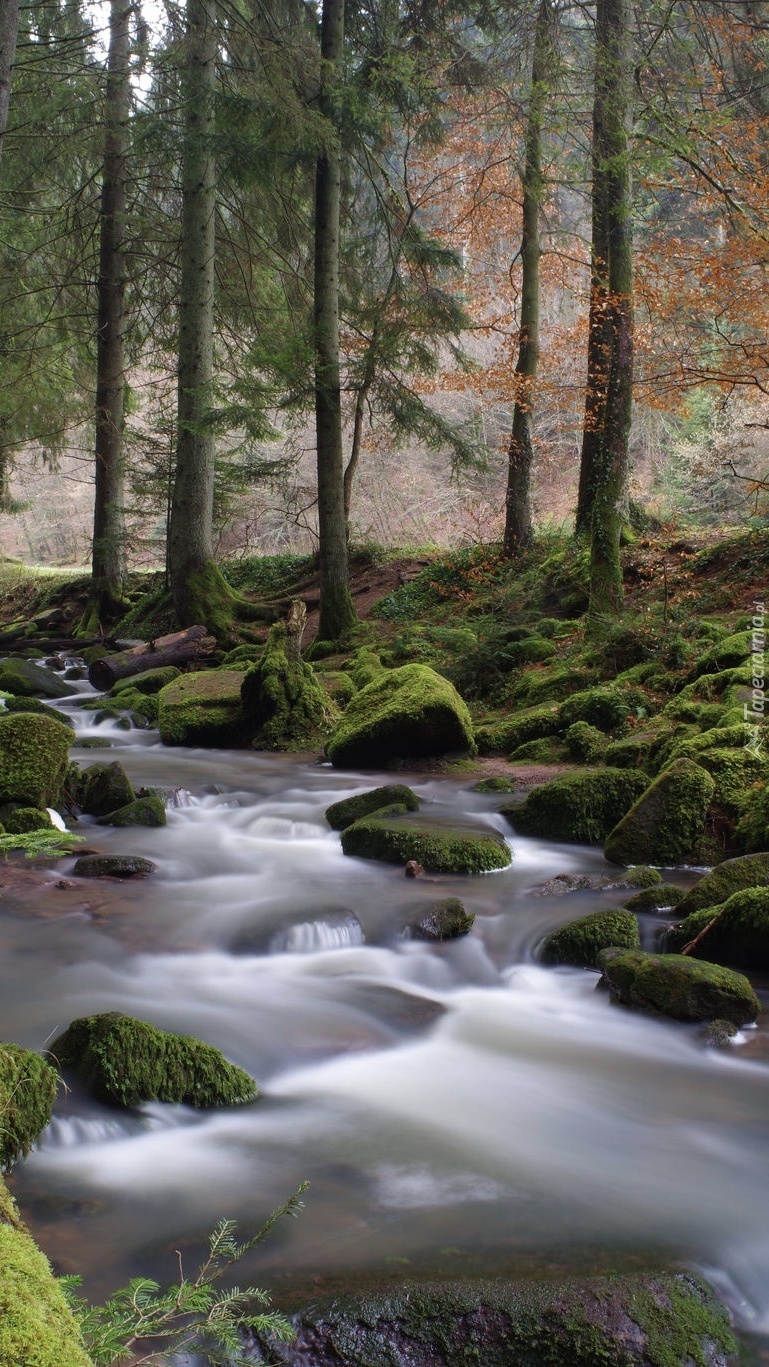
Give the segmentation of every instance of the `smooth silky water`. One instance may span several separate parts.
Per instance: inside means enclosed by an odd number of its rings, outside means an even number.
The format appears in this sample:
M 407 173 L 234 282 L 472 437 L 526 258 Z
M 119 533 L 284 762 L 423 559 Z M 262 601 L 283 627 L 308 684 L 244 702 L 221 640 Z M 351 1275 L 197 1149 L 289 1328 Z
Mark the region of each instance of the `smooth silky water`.
M 81 765 L 119 758 L 136 785 L 160 786 L 168 797 L 167 828 L 120 830 L 79 823 L 89 848 L 145 854 L 159 866 L 151 879 L 124 883 L 71 879 L 72 860 L 41 874 L 39 915 L 2 897 L 2 1037 L 43 1050 L 74 1017 L 116 1009 L 213 1044 L 255 1077 L 264 1095 L 252 1105 L 206 1113 L 152 1103 L 126 1115 L 98 1106 L 75 1088 L 59 1097 L 55 1120 L 11 1182 L 23 1212 L 59 1270 L 81 1272 L 89 1296 L 101 1297 L 137 1273 L 173 1280 L 180 1250 L 190 1271 L 216 1219 L 233 1216 L 245 1235 L 306 1178 L 305 1208 L 297 1222 L 283 1222 L 244 1273 L 274 1287 L 283 1276 L 327 1276 L 345 1269 L 450 1266 L 457 1271 L 568 1263 L 599 1247 L 686 1258 L 713 1277 L 745 1328 L 769 1333 L 769 1070 L 750 1042 L 724 1052 L 704 1049 L 696 1030 L 620 1011 L 596 990 L 596 973 L 537 967 L 532 952 L 546 930 L 627 894 L 581 892 L 562 897 L 532 895 L 532 889 L 556 874 L 607 871 L 599 851 L 517 838 L 493 809 L 500 799 L 471 793 L 469 781 L 404 774 L 434 817 L 478 819 L 505 832 L 513 849 L 511 869 L 474 878 L 405 879 L 400 868 L 345 857 L 322 815 L 328 803 L 386 780 L 382 775 L 340 773 L 298 757 L 161 747 L 154 732 L 125 732 L 74 709 L 79 733 L 110 735 L 112 750 L 72 749 Z M 437 946 L 406 938 L 402 931 L 421 906 L 447 894 L 460 896 L 477 917 L 470 936 Z

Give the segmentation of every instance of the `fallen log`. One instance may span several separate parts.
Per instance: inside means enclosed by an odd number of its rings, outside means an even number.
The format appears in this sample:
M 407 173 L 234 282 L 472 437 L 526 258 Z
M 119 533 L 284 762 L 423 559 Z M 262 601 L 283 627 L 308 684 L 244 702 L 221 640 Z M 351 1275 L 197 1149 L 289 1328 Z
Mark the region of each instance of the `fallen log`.
M 113 655 L 103 657 L 90 665 L 88 673 L 89 682 L 100 691 L 107 691 L 119 680 L 150 669 L 173 665 L 179 666 L 211 655 L 217 646 L 216 638 L 208 634 L 205 625 L 194 625 L 182 631 L 170 634 Z

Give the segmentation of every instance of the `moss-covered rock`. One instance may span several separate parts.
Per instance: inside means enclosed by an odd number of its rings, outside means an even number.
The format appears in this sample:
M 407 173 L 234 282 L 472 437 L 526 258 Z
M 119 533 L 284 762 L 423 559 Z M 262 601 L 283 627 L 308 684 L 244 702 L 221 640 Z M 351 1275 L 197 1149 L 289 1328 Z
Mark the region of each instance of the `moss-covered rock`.
M 681 1273 L 656 1270 L 541 1281 L 400 1282 L 397 1286 L 367 1287 L 357 1293 L 320 1300 L 316 1294 L 295 1321 L 296 1337 L 291 1343 L 263 1343 L 266 1359 L 282 1367 L 429 1367 L 559 1367 L 699 1367 L 736 1367 L 738 1355 L 728 1313 L 701 1279 Z
M 500 834 L 487 828 L 447 826 L 430 823 L 421 818 L 385 819 L 372 816 L 355 822 L 341 833 L 341 841 L 344 854 L 404 865 L 413 859 L 429 872 L 453 874 L 474 874 L 507 867 L 511 861 L 510 849 Z
M 76 800 L 83 811 L 90 815 L 101 817 L 132 803 L 136 798 L 136 793 L 122 765 L 116 761 L 107 763 L 97 763 L 90 765 L 80 774 L 75 791 Z
M 527 670 L 516 682 L 511 690 L 511 696 L 514 702 L 524 708 L 538 706 L 546 702 L 558 702 L 579 690 L 587 688 L 595 679 L 595 671 L 567 665 L 559 664 L 553 666 Z
M 468 933 L 472 928 L 476 914 L 468 912 L 460 899 L 451 897 L 437 901 L 429 906 L 409 928 L 413 938 L 428 941 L 440 941 L 457 938 Z
M 119 1013 L 108 1013 L 76 1019 L 52 1044 L 50 1051 L 61 1067 L 74 1069 L 96 1100 L 125 1109 L 153 1100 L 207 1108 L 237 1104 L 252 1100 L 258 1095 L 255 1083 L 244 1071 L 228 1062 L 219 1050 L 192 1037 L 170 1034 L 147 1023 Z
M 599 967 L 614 999 L 621 1004 L 641 1008 L 679 1020 L 706 1021 L 721 1018 L 740 1026 L 754 1021 L 760 1012 L 760 1003 L 748 979 L 733 970 L 677 954 L 650 954 L 637 950 L 607 948 L 599 954 Z
M 166 826 L 166 810 L 164 801 L 158 793 L 148 792 L 139 796 L 134 800 L 114 811 L 100 817 L 97 824 L 115 827 L 132 827 L 139 826 L 153 828 Z
M 405 785 L 384 785 L 352 796 L 330 805 L 325 812 L 325 817 L 332 829 L 342 831 L 359 819 L 371 815 L 386 806 L 401 805 L 408 811 L 415 811 L 419 809 L 419 800 L 411 789 Z
M 17 696 L 42 697 L 51 699 L 60 698 L 70 695 L 73 690 L 50 670 L 25 659 L 15 657 L 3 660 L 0 664 L 0 690 Z
M 349 673 L 356 691 L 360 690 L 365 687 L 387 671 L 378 653 L 368 647 L 361 647 L 349 658 L 344 667 Z
M 4 804 L 0 809 L 0 823 L 2 823 L 4 833 L 16 835 L 26 834 L 33 831 L 53 829 L 53 824 L 47 810 L 10 804 Z
M 739 667 L 703 675 L 683 688 L 663 707 L 663 715 L 673 720 L 696 724 L 702 729 L 717 725 L 724 714 L 724 708 L 739 706 L 744 702 L 749 702 L 751 697 L 751 675 L 747 667 Z
M 287 653 L 287 631 L 285 623 L 279 622 L 271 628 L 268 640 L 260 660 L 243 675 L 241 690 L 241 706 L 248 734 L 255 748 L 286 750 L 307 748 L 320 743 L 327 735 L 337 715 L 337 710 L 315 675 L 312 665 Z
M 0 1167 L 6 1172 L 18 1159 L 27 1155 L 40 1134 L 50 1122 L 58 1081 L 55 1069 L 38 1054 L 14 1044 L 0 1043 L 0 1114 L 2 1118 L 0 1129 Z
M 327 755 L 335 767 L 368 767 L 386 764 L 395 757 L 406 758 L 440 755 L 455 751 L 475 753 L 471 719 L 466 705 L 451 683 L 428 666 L 412 663 L 383 673 L 362 689 L 351 701 L 327 744 Z
M 116 681 L 110 690 L 110 696 L 119 698 L 125 691 L 135 691 L 148 696 L 158 694 L 163 687 L 173 682 L 181 676 L 182 670 L 172 665 L 147 670 Z
M 747 888 L 769 888 L 769 853 L 755 853 L 723 861 L 704 875 L 684 896 L 677 908 L 682 917 L 693 911 L 722 904 L 734 893 Z
M 662 883 L 662 877 L 658 869 L 648 865 L 640 864 L 628 868 L 622 881 L 626 885 L 642 889 L 649 888 Z
M 479 726 L 475 734 L 478 750 L 481 755 L 509 755 L 526 742 L 556 735 L 560 728 L 558 704 L 546 703 L 536 707 L 526 708 L 505 719 Z
M 736 825 L 733 836 L 735 845 L 739 850 L 752 853 L 769 851 L 769 782 L 762 782 L 753 786 L 745 796 L 744 808 Z
M 616 733 L 623 729 L 627 721 L 637 690 L 629 692 L 608 686 L 598 686 L 572 694 L 560 706 L 560 723 L 563 728 L 567 728 L 579 721 L 587 723 L 605 733 Z
M 635 913 L 651 912 L 671 907 L 677 906 L 684 896 L 683 890 L 677 886 L 666 882 L 659 883 L 642 889 L 624 902 L 624 906 Z
M 570 843 L 594 844 L 601 842 L 616 821 L 618 811 L 626 811 L 646 786 L 646 777 L 627 770 L 613 770 L 609 768 L 558 778 L 530 792 L 521 806 L 508 804 L 499 808 L 515 829 L 523 834 Z
M 17 803 L 21 805 L 41 809 L 58 806 L 68 763 L 72 733 L 69 728 L 47 717 L 29 713 L 0 714 L 0 803 Z
M 712 801 L 735 819 L 750 807 L 751 791 L 755 785 L 769 778 L 769 759 L 754 753 L 743 745 L 739 748 L 716 747 L 708 748 L 697 755 L 696 763 L 712 775 L 715 786 Z
M 747 970 L 765 972 L 769 967 L 769 887 L 748 889 L 735 893 L 720 907 L 707 907 L 691 913 L 674 927 L 668 930 L 665 940 L 665 949 L 678 953 L 706 929 L 702 939 L 690 952 L 693 956 L 710 962 Z
M 113 701 L 114 707 L 118 714 L 127 713 L 134 725 L 141 728 L 144 724 L 153 726 L 157 724 L 159 713 L 159 698 L 157 694 L 147 694 L 128 686 L 115 695 Z
M 320 670 L 316 668 L 316 678 L 334 705 L 343 711 L 358 691 L 350 675 L 340 670 Z
M 49 1262 L 18 1219 L 13 1223 L 0 1223 L 0 1367 L 92 1367 L 92 1360 L 86 1353 L 78 1325 L 59 1282 L 54 1276 Z
M 752 633 L 748 631 L 741 631 L 720 640 L 698 659 L 691 673 L 695 679 L 703 675 L 716 673 L 740 665 L 751 656 L 752 648 Z
M 680 759 L 673 762 L 643 793 L 611 831 L 604 847 L 605 857 L 611 862 L 619 864 L 648 863 L 663 865 L 674 865 L 701 860 L 705 842 L 704 827 L 705 814 L 714 794 L 715 785 L 711 776 L 691 760 Z
M 73 872 L 78 877 L 114 877 L 122 879 L 148 876 L 155 871 L 156 865 L 150 860 L 141 856 L 129 855 L 108 855 L 93 854 L 81 855 L 76 861 Z
M 4 710 L 10 713 L 23 712 L 31 712 L 41 716 L 45 716 L 59 724 L 67 726 L 72 732 L 74 737 L 74 730 L 67 716 L 61 711 L 49 705 L 34 697 L 6 697 L 4 701 Z
M 159 695 L 158 729 L 163 743 L 170 745 L 228 746 L 237 742 L 242 732 L 241 686 L 244 678 L 243 672 L 230 670 L 211 670 L 186 673 L 162 688 Z
M 478 780 L 472 787 L 471 791 L 483 794 L 510 793 L 515 791 L 515 781 L 509 778 L 502 776 L 493 776 Z
M 573 723 L 567 728 L 564 739 L 567 754 L 569 758 L 583 764 L 592 765 L 600 763 L 604 757 L 607 746 L 607 739 L 604 733 L 586 721 L 578 721 Z
M 511 763 L 555 764 L 564 761 L 566 757 L 565 747 L 553 737 L 527 741 L 517 747 L 510 753 L 509 758 Z
M 598 955 L 601 950 L 613 946 L 632 948 L 640 947 L 638 924 L 634 915 L 628 911 L 612 908 L 591 913 L 575 920 L 547 935 L 540 948 L 538 955 L 541 962 L 550 965 L 563 964 L 593 968 L 598 968 Z

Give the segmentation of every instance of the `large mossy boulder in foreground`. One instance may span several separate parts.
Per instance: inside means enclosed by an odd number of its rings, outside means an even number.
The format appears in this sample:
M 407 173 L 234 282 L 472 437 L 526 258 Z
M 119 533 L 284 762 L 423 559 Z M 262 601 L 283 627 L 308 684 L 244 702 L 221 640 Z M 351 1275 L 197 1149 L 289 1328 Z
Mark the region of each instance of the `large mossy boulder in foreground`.
M 715 790 L 714 780 L 706 771 L 689 759 L 681 758 L 671 763 L 652 783 L 611 831 L 604 847 L 605 858 L 616 864 L 650 863 L 656 865 L 670 866 L 702 860 L 705 848 L 704 819 Z
M 312 665 L 292 654 L 286 622 L 278 622 L 272 626 L 266 646 L 260 659 L 243 675 L 241 687 L 241 704 L 246 730 L 255 748 L 285 750 L 310 748 L 325 738 L 338 714 L 335 706 L 316 676 Z
M 703 937 L 690 952 L 694 957 L 736 968 L 764 972 L 769 970 L 769 887 L 748 889 L 735 893 L 720 907 L 707 907 L 690 913 L 685 919 L 669 929 L 665 938 L 665 949 L 678 953 L 704 931 Z
M 20 1219 L 15 1204 L 0 1181 L 0 1367 L 92 1367 L 92 1360 L 85 1351 L 77 1322 L 58 1279 L 54 1275 L 48 1260 L 37 1246 Z
M 738 1351 L 728 1312 L 702 1280 L 687 1273 L 655 1270 L 533 1281 L 400 1282 L 397 1286 L 365 1287 L 359 1292 L 325 1299 L 313 1294 L 311 1304 L 294 1319 L 296 1338 L 288 1343 L 264 1342 L 265 1359 L 282 1367 L 433 1367 L 635 1367 L 737 1367 Z
M 243 676 L 243 671 L 209 670 L 184 674 L 161 689 L 158 695 L 158 729 L 163 743 L 169 745 L 206 746 L 226 746 L 236 743 L 242 728 L 242 718 L 240 693 Z
M 508 803 L 499 808 L 517 831 L 523 834 L 568 843 L 593 844 L 601 842 L 616 823 L 618 814 L 626 812 L 647 786 L 647 777 L 635 771 L 606 768 L 556 779 L 533 790 L 519 807 Z
M 623 1005 L 641 1008 L 682 1021 L 726 1020 L 738 1026 L 753 1022 L 760 1012 L 760 1002 L 747 978 L 731 969 L 676 954 L 651 954 L 636 950 L 609 948 L 599 954 L 599 965 L 614 1000 Z
M 243 1070 L 227 1062 L 219 1050 L 192 1037 L 170 1034 L 147 1023 L 119 1013 L 108 1013 L 76 1019 L 52 1044 L 51 1053 L 62 1068 L 73 1068 L 95 1098 L 109 1105 L 126 1108 L 151 1100 L 185 1104 L 198 1108 L 232 1105 L 252 1100 L 258 1095 L 255 1083 Z
M 608 947 L 640 948 L 640 941 L 637 918 L 629 911 L 614 908 L 594 912 L 570 922 L 547 935 L 540 948 L 538 958 L 543 964 L 554 965 L 560 964 L 593 968 L 598 968 L 598 954 Z
M 698 909 L 723 904 L 733 893 L 749 888 L 769 888 L 769 853 L 755 853 L 723 861 L 706 873 L 685 895 L 677 907 L 678 914 L 683 917 Z
M 35 1141 L 50 1121 L 58 1083 L 56 1070 L 38 1054 L 14 1044 L 0 1043 L 0 1116 L 2 1120 L 0 1128 L 0 1167 L 6 1172 L 18 1159 L 27 1155 Z
M 387 765 L 392 759 L 437 756 L 453 752 L 475 753 L 471 719 L 467 706 L 451 683 L 426 665 L 409 664 L 379 674 L 352 699 L 327 744 L 327 755 L 335 767 L 373 767 Z
M 507 867 L 511 861 L 510 849 L 502 836 L 490 828 L 432 824 L 422 818 L 400 817 L 381 818 L 373 816 L 355 822 L 340 834 L 344 854 L 404 865 L 413 859 L 428 872 L 452 874 L 475 874 Z
M 325 811 L 325 817 L 332 829 L 342 831 L 355 821 L 370 815 L 386 807 L 391 807 L 396 804 L 410 811 L 416 811 L 419 807 L 419 801 L 412 789 L 405 785 L 394 784 L 377 787 L 331 804 Z
M 71 695 L 73 689 L 48 669 L 22 658 L 8 658 L 0 662 L 0 692 L 5 692 L 22 697 L 45 697 L 51 699 L 60 698 Z
M 0 715 L 0 803 L 14 803 L 33 808 L 56 807 L 59 802 L 68 764 L 69 750 L 73 737 L 70 729 L 47 717 L 29 713 L 15 713 L 8 715 Z

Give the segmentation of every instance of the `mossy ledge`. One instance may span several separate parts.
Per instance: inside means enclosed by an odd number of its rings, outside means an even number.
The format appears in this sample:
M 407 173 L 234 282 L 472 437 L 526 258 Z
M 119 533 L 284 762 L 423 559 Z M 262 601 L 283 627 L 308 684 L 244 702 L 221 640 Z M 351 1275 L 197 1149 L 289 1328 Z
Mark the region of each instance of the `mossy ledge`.
M 107 1013 L 76 1019 L 53 1043 L 50 1051 L 61 1067 L 75 1070 L 96 1099 L 116 1107 L 129 1108 L 150 1100 L 187 1104 L 199 1109 L 238 1104 L 255 1099 L 258 1093 L 255 1083 L 243 1070 L 227 1062 L 219 1050 L 192 1037 L 170 1034 L 147 1023 L 119 1013 Z
M 727 1312 L 701 1278 L 685 1273 L 660 1270 L 548 1281 L 411 1282 L 323 1300 L 313 1297 L 311 1306 L 293 1318 L 297 1337 L 292 1343 L 262 1342 L 268 1360 L 283 1367 L 407 1367 L 415 1363 L 442 1367 L 614 1367 L 736 1367 L 739 1355 Z
M 488 829 L 430 825 L 423 820 L 415 821 L 410 818 L 388 820 L 372 816 L 355 822 L 340 834 L 344 854 L 404 865 L 414 859 L 427 871 L 450 874 L 475 874 L 505 868 L 511 863 L 511 853 L 504 839 L 498 832 Z

